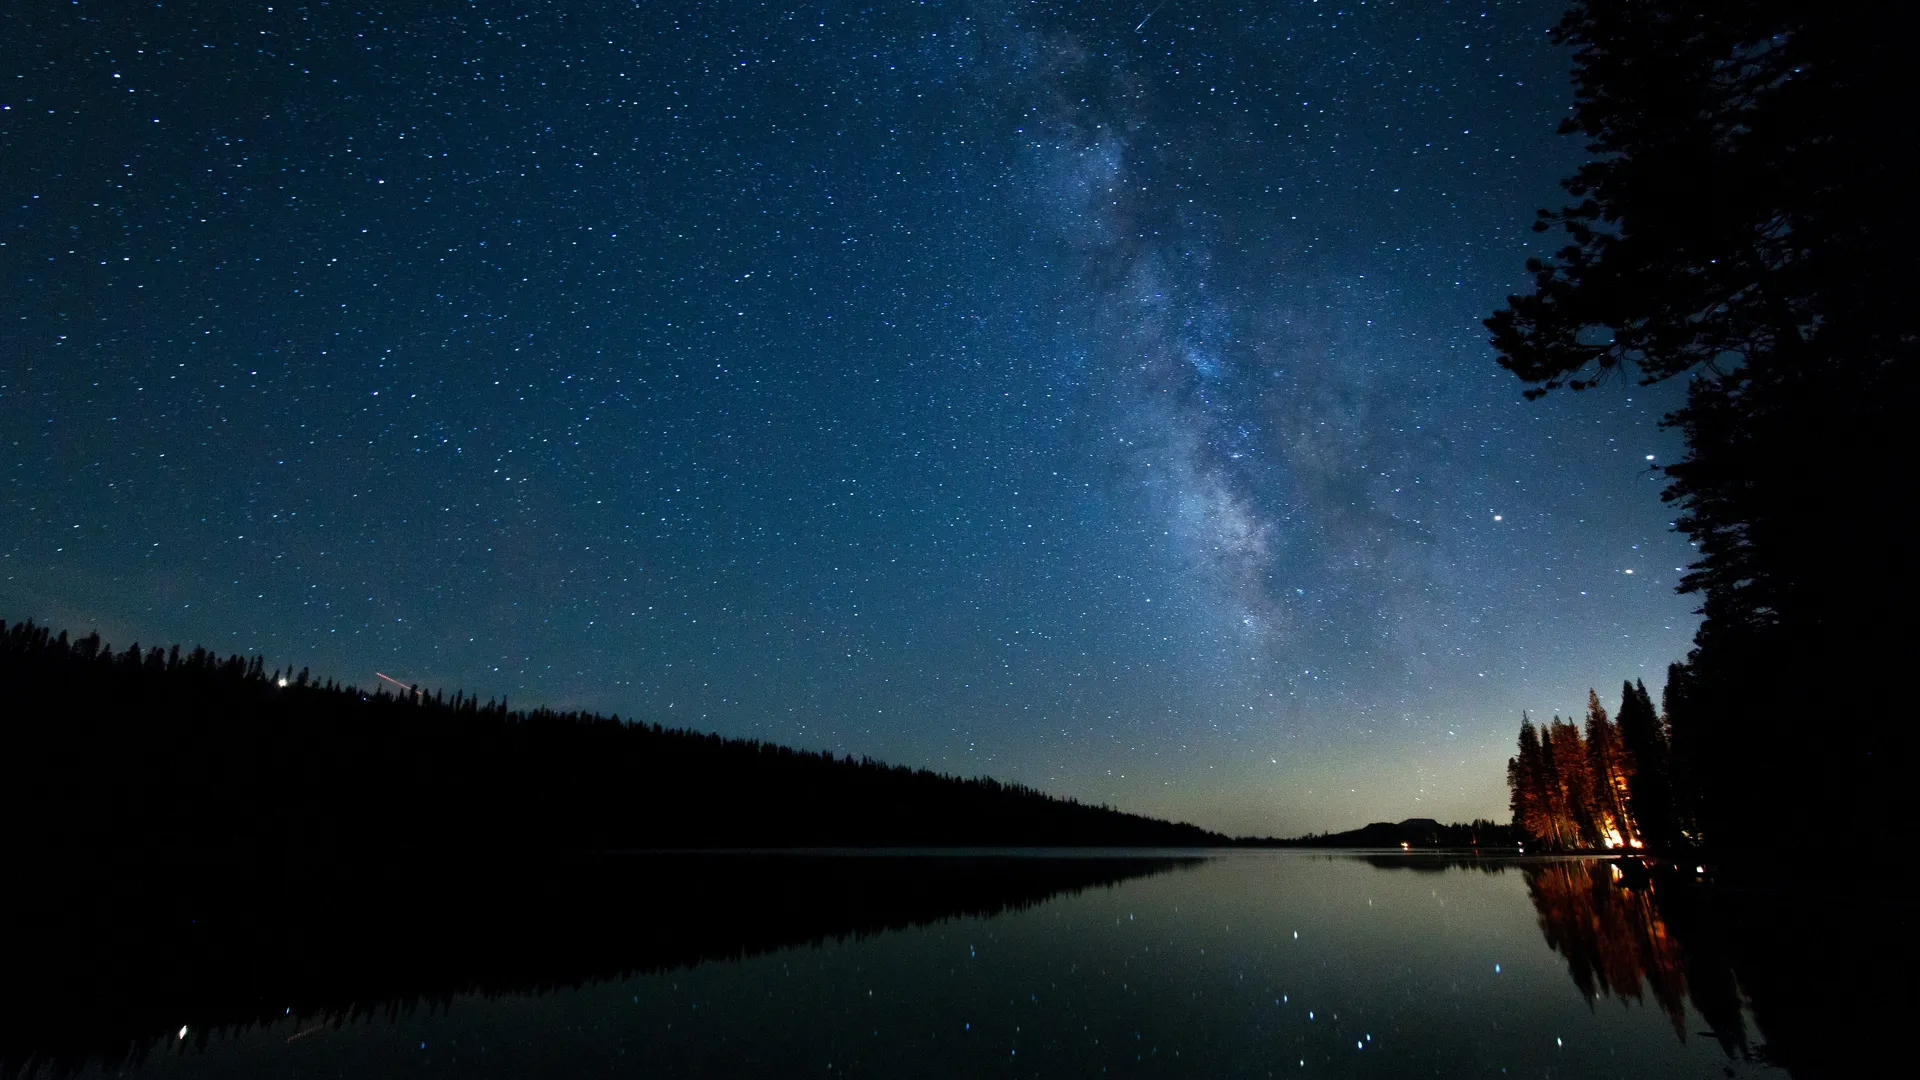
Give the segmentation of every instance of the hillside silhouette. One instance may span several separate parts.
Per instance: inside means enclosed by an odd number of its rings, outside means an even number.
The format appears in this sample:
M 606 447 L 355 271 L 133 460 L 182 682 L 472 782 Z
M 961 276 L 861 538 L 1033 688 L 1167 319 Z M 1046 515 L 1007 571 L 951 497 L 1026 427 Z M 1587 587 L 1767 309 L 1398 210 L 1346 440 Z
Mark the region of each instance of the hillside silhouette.
M 1432 818 L 1412 818 L 1397 822 L 1374 822 L 1356 829 L 1333 833 L 1309 834 L 1297 838 L 1248 840 L 1243 842 L 1256 846 L 1346 848 L 1470 849 L 1485 848 L 1512 848 L 1521 842 L 1523 836 L 1513 827 L 1479 819 L 1469 823 L 1442 824 Z
M 101 852 L 221 853 L 317 867 L 387 853 L 606 851 L 662 848 L 892 846 L 1181 846 L 1219 844 L 1224 839 L 1204 830 L 1055 798 L 1022 786 L 972 779 L 583 713 L 509 709 L 505 702 L 413 690 L 371 692 L 291 672 L 270 672 L 262 659 L 131 645 L 117 652 L 93 635 L 75 639 L 25 621 L 0 632 L 0 832 L 17 853 L 42 858 Z

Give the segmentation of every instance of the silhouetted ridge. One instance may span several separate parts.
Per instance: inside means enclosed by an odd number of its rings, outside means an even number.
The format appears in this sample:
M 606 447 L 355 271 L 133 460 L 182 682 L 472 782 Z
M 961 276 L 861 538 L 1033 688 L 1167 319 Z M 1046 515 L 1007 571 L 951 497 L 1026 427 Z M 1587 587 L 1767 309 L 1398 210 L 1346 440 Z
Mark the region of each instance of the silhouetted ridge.
M 1442 824 L 1432 818 L 1411 818 L 1398 822 L 1374 822 L 1359 828 L 1336 833 L 1308 834 L 1297 838 L 1279 839 L 1247 839 L 1239 842 L 1254 846 L 1354 848 L 1456 848 L 1463 849 L 1515 847 L 1523 838 L 1517 829 L 1479 818 L 1470 823 Z
M 518 711 L 458 694 L 368 691 L 267 669 L 262 659 L 132 646 L 115 653 L 94 634 L 74 641 L 27 621 L 0 632 L 0 770 L 0 808 L 9 845 L 42 854 L 135 849 L 270 853 L 295 863 L 357 857 L 376 849 L 453 850 L 933 845 L 1196 845 L 1222 842 L 1204 830 L 1054 798 L 1024 786 L 971 779 L 576 712 Z

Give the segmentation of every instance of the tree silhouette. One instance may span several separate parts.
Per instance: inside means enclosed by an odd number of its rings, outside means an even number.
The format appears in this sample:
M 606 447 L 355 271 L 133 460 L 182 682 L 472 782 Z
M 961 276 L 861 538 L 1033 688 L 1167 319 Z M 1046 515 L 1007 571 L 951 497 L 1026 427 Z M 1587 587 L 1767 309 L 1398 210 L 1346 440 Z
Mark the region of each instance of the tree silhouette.
M 1799 729 L 1802 718 L 1834 710 L 1873 718 L 1895 699 L 1895 673 L 1914 649 L 1915 544 L 1890 493 L 1908 489 L 1905 425 L 1920 368 L 1908 293 L 1915 276 L 1920 216 L 1905 212 L 1917 176 L 1907 156 L 1888 152 L 1887 140 L 1908 127 L 1906 77 L 1889 4 L 1707 3 L 1702 0 L 1586 0 L 1572 5 L 1553 35 L 1575 49 L 1575 107 L 1562 132 L 1584 135 L 1594 157 L 1563 184 L 1574 201 L 1540 215 L 1537 230 L 1563 229 L 1569 242 L 1550 257 L 1527 262 L 1535 287 L 1486 320 L 1501 364 L 1531 384 L 1529 398 L 1562 386 L 1580 390 L 1630 370 L 1646 382 L 1686 376 L 1687 402 L 1667 420 L 1686 435 L 1686 456 L 1666 469 L 1679 527 L 1700 551 L 1680 586 L 1703 600 L 1683 707 L 1668 709 L 1676 744 L 1687 742 L 1690 794 L 1709 839 L 1726 845 L 1764 841 L 1828 815 L 1836 804 L 1889 829 L 1894 753 L 1871 754 L 1868 740 L 1818 739 Z M 1847 672 L 1838 701 L 1817 697 L 1810 680 L 1775 682 L 1794 667 Z
M 1553 834 L 1550 806 L 1546 793 L 1545 762 L 1539 731 L 1523 711 L 1516 757 L 1509 760 L 1507 770 L 1513 826 L 1539 844 Z
M 517 711 L 460 694 L 365 691 L 267 671 L 264 659 L 131 647 L 116 655 L 92 634 L 76 643 L 28 622 L 0 628 L 0 838 L 24 860 L 119 852 L 205 852 L 315 866 L 403 850 L 572 851 L 637 848 L 925 845 L 1211 845 L 1224 839 L 1203 830 L 1087 805 L 985 778 L 968 779 L 578 712 Z
M 1670 850 L 1680 843 L 1672 810 L 1668 743 L 1664 727 L 1643 684 L 1623 682 L 1622 700 L 1617 719 L 1620 741 L 1635 766 L 1626 779 L 1628 796 L 1634 819 L 1645 842 L 1659 849 Z
M 1609 718 L 1595 691 L 1590 689 L 1585 735 L 1594 791 L 1594 819 L 1608 847 L 1642 847 L 1640 832 L 1631 809 L 1630 783 L 1637 770 L 1633 758 L 1627 751 L 1617 727 Z

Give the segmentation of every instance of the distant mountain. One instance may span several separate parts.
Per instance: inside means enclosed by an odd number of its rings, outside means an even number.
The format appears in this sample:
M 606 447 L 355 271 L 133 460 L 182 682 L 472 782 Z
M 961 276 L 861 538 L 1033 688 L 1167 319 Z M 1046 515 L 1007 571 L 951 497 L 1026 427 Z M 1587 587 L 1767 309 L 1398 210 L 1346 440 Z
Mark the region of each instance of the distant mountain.
M 422 853 L 727 847 L 938 846 L 1210 846 L 1227 841 L 1202 829 L 1088 805 L 984 778 L 971 779 L 588 714 L 509 710 L 504 703 L 409 690 L 396 694 L 312 681 L 307 672 L 268 672 L 262 659 L 132 646 L 116 654 L 95 635 L 75 639 L 23 622 L 0 630 L 0 840 L 22 854 L 140 851 L 274 855 L 304 864 L 395 851 Z
M 1397 823 L 1378 822 L 1340 833 L 1312 834 L 1296 838 L 1280 839 L 1274 838 L 1241 840 L 1242 845 L 1265 846 L 1364 848 L 1463 848 L 1516 847 L 1524 838 L 1510 826 L 1479 819 L 1467 824 L 1441 824 L 1432 818 L 1410 818 Z

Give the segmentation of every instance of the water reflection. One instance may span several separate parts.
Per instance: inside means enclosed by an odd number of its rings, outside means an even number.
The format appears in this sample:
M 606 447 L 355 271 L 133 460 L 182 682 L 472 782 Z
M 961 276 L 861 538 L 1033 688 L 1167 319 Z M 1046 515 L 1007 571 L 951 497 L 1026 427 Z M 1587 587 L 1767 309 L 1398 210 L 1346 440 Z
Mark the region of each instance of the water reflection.
M 1573 982 L 1590 1001 L 1605 994 L 1623 1000 L 1641 1000 L 1644 987 L 1668 1016 L 1677 1036 L 1685 1039 L 1688 982 L 1680 947 L 1659 910 L 1651 881 L 1641 878 L 1628 885 L 1617 862 L 1563 861 L 1526 867 L 1527 885 L 1547 944 L 1566 959 Z
M 1525 864 L 1523 871 L 1546 944 L 1563 957 L 1572 981 L 1592 1003 L 1604 998 L 1637 1002 L 1649 994 L 1681 1040 L 1687 1039 L 1689 1004 L 1730 1060 L 1765 1062 L 1783 1067 L 1795 1078 L 1862 1075 L 1886 1050 L 1878 1034 L 1890 1029 L 1895 1002 L 1905 998 L 1879 935 L 1899 921 L 1890 909 L 1893 892 L 1841 873 L 1791 877 L 1765 866 L 1736 868 L 1713 883 L 1679 869 L 1650 867 L 1635 861 L 1569 859 Z
M 456 998 L 524 996 L 938 922 L 1021 910 L 1058 896 L 1193 864 L 1196 859 L 1163 853 L 895 853 L 884 855 L 679 853 L 499 864 L 365 865 L 319 877 L 274 865 L 91 865 L 65 868 L 0 897 L 0 930 L 8 944 L 0 979 L 0 1076 L 70 1073 L 91 1064 L 138 1063 L 156 1047 L 183 1042 L 198 1045 L 259 1025 L 290 1024 L 302 1032 L 445 1006 Z
M 1472 870 L 1492 874 L 1502 873 L 1515 866 L 1515 859 L 1506 855 L 1484 855 L 1478 852 L 1416 851 L 1401 853 L 1364 852 L 1353 857 L 1378 869 L 1407 870 L 1418 872 L 1436 873 L 1449 870 Z
M 377 875 L 325 887 L 209 870 L 85 875 L 0 901 L 9 951 L 0 972 L 0 1047 L 12 1072 L 31 1061 L 149 1080 L 220 1077 L 827 1076 L 1411 1076 L 1697 1077 L 1862 1075 L 1900 997 L 1865 979 L 1876 934 L 1900 923 L 1893 890 L 1783 891 L 1760 876 L 1663 876 L 1600 860 L 1284 851 L 1042 858 L 985 853 L 884 858 L 679 856 Z

